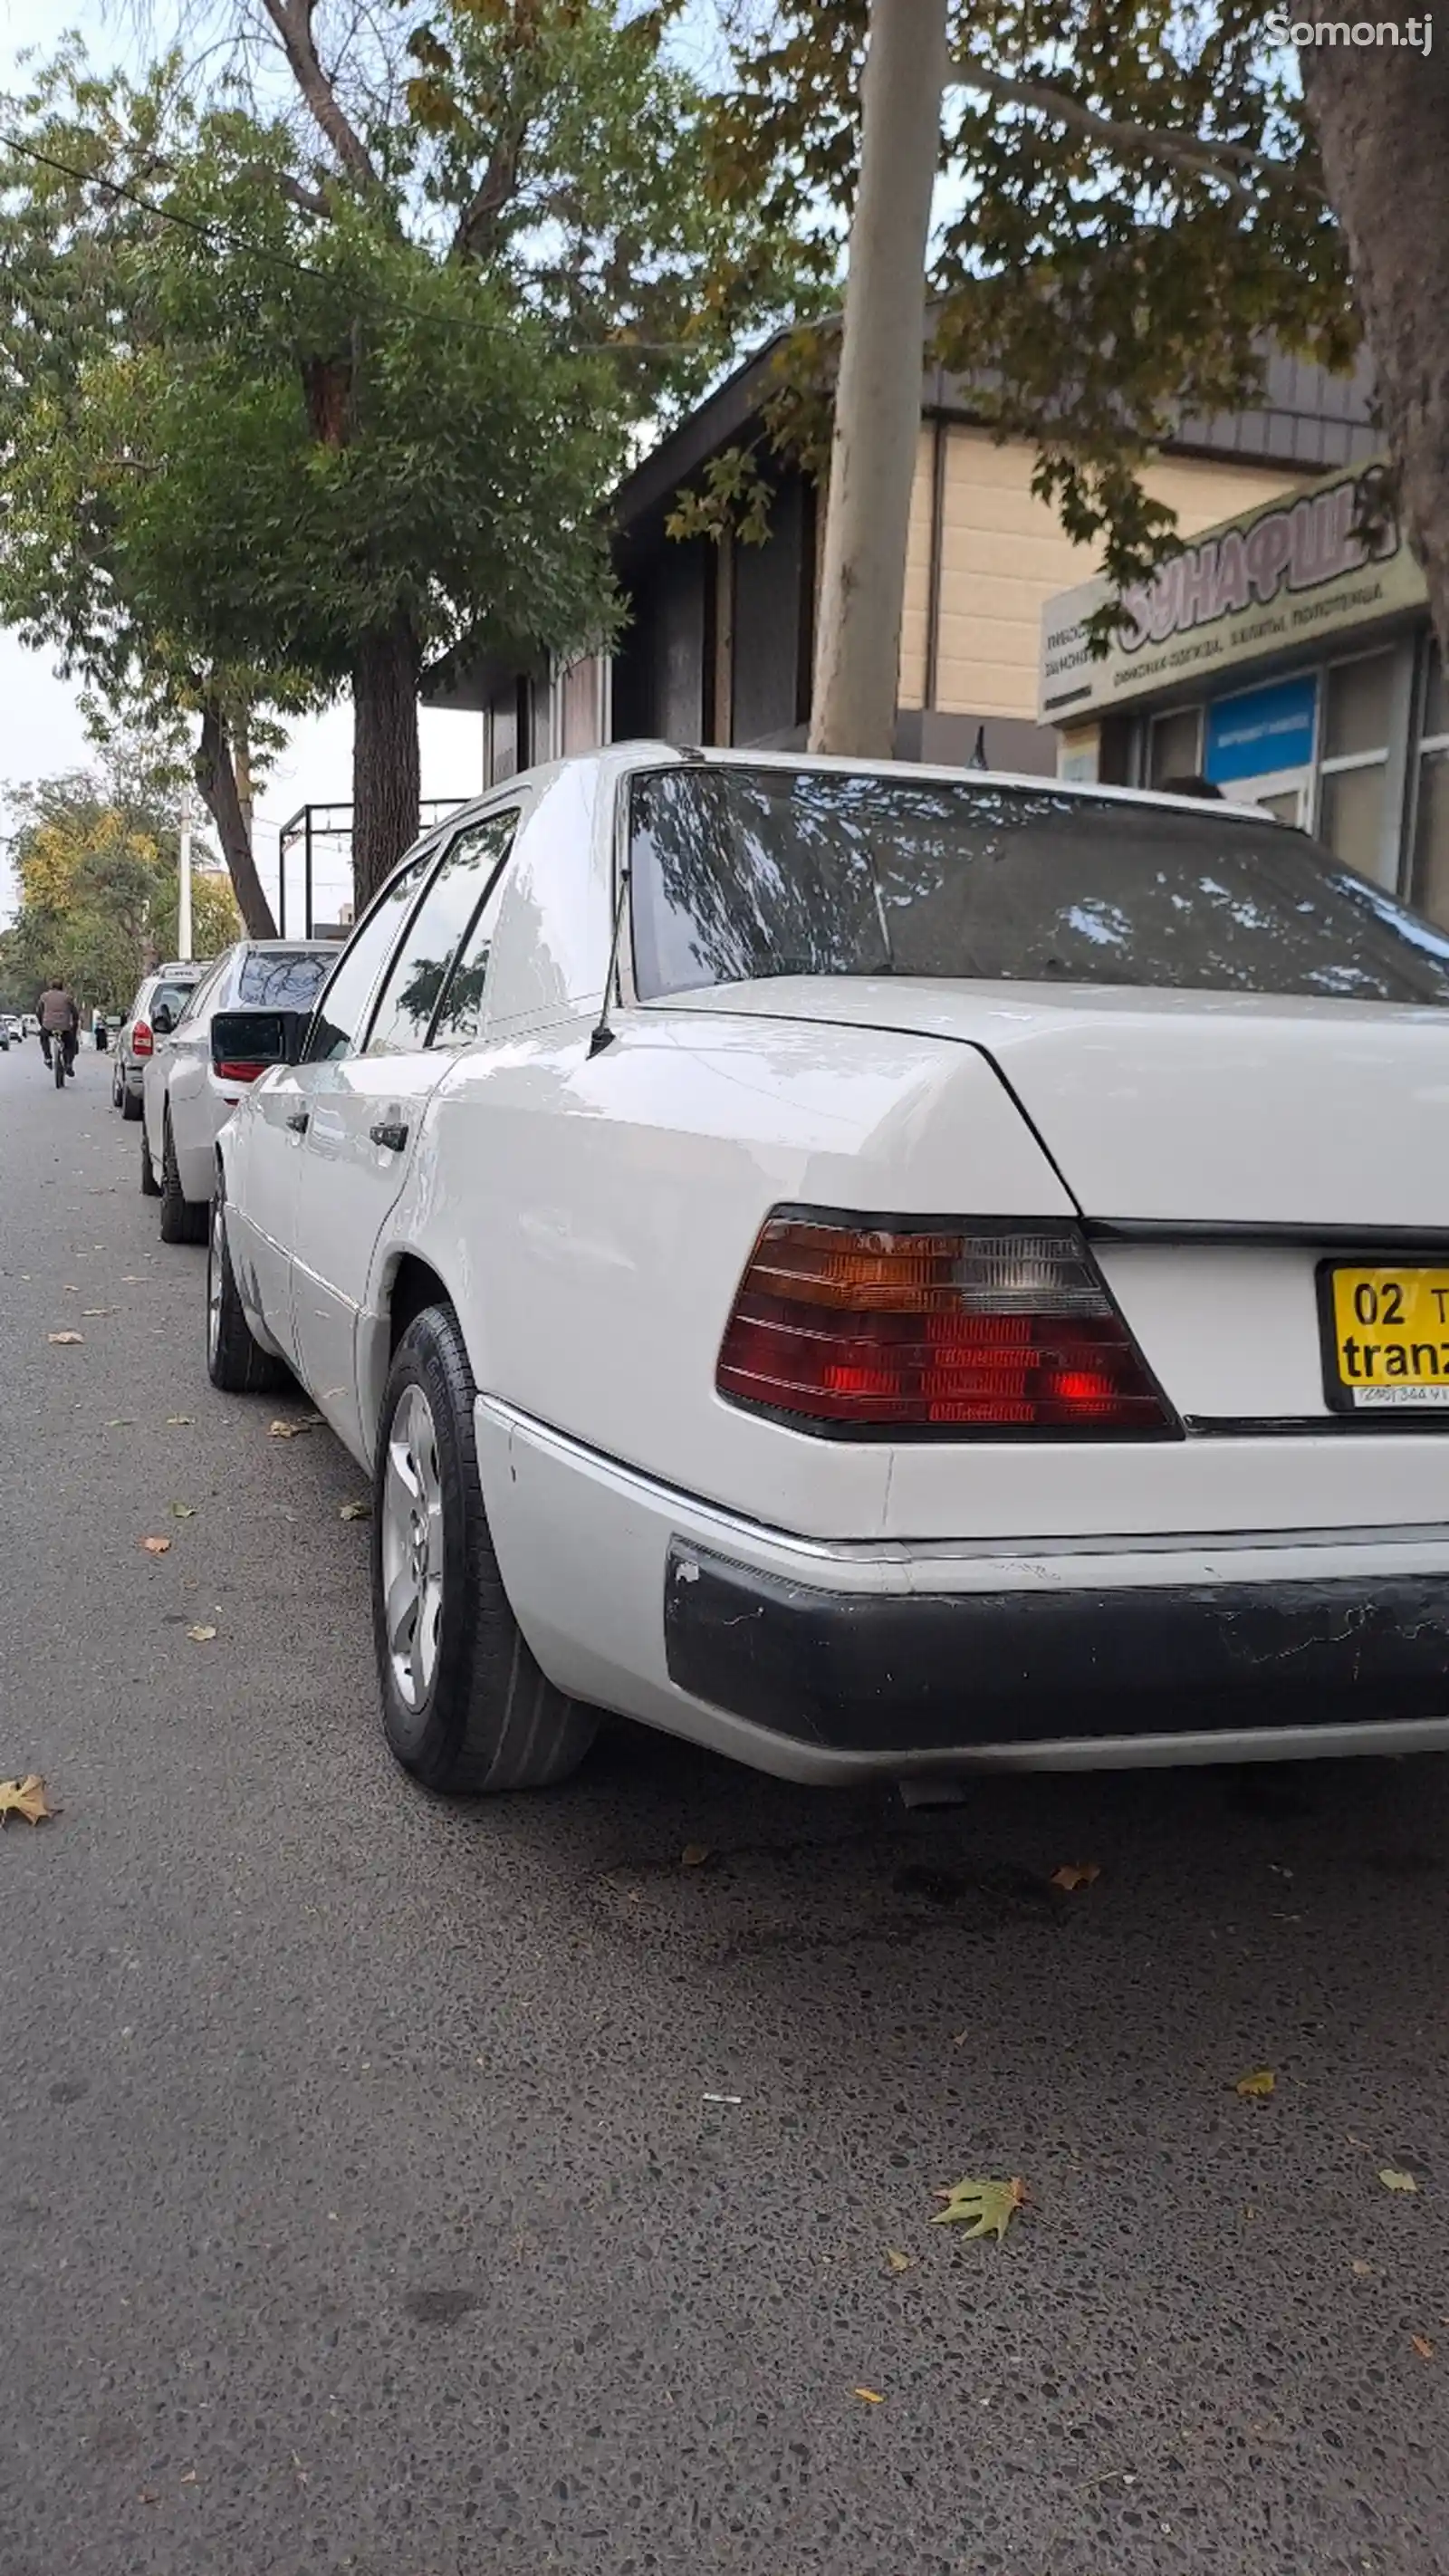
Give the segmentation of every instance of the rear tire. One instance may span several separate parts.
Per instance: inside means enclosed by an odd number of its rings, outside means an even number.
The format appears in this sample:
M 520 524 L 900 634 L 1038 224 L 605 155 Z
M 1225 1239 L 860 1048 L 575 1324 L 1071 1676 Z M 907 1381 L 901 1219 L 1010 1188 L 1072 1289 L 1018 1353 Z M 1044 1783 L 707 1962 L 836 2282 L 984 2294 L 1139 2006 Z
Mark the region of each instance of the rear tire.
M 64 1049 L 57 1037 L 52 1046 L 52 1066 L 54 1083 L 57 1089 L 63 1089 L 66 1078 L 66 1069 Z
M 140 1175 L 140 1186 L 142 1195 L 151 1198 L 159 1197 L 161 1193 L 160 1185 L 155 1177 L 147 1133 L 143 1123 L 143 1132 L 141 1140 Z
M 219 1187 L 209 1213 L 207 1289 L 207 1366 L 211 1383 L 222 1391 L 240 1393 L 275 1392 L 285 1385 L 289 1374 L 284 1363 L 260 1346 L 250 1329 L 235 1278 L 226 1237 L 224 1206 Z
M 443 1794 L 487 1794 L 556 1784 L 575 1771 L 593 1742 L 598 1717 L 548 1682 L 521 1634 L 507 1598 L 484 1512 L 474 1440 L 474 1385 L 459 1324 L 450 1306 L 425 1309 L 408 1328 L 396 1353 L 383 1402 L 374 1478 L 372 1576 L 375 1649 L 387 1742 L 398 1762 L 427 1788 Z
M 182 1194 L 170 1118 L 167 1112 L 163 1129 L 163 1155 L 159 1218 L 161 1240 L 169 1244 L 194 1244 L 208 1240 L 209 1208 L 206 1202 L 191 1202 Z

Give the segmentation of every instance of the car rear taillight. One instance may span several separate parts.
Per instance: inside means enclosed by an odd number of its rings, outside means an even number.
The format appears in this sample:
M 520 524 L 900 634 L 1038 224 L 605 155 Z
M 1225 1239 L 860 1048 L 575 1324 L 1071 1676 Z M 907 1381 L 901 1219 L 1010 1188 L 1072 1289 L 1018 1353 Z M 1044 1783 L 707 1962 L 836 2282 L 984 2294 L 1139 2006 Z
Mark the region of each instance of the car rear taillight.
M 133 1054 L 138 1057 L 149 1057 L 154 1051 L 153 1033 L 149 1024 L 143 1021 L 137 1021 L 133 1030 L 131 1045 Z
M 1046 1223 L 873 1224 L 822 1213 L 772 1217 L 764 1226 L 736 1297 L 717 1365 L 717 1390 L 733 1402 L 799 1423 L 851 1431 L 1169 1436 L 1178 1429 L 1077 1228 Z
M 219 1080 L 245 1084 L 255 1081 L 269 1068 L 265 1061 L 237 1060 L 228 1059 L 217 1062 L 213 1069 Z

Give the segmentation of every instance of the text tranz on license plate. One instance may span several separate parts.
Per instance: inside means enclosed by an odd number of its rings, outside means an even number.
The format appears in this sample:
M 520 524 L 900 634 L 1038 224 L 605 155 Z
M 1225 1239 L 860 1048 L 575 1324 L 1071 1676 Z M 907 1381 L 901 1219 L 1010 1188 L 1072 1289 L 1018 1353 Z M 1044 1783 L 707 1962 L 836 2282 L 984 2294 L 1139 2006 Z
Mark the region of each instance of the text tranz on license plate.
M 1449 1408 L 1449 1267 L 1394 1266 L 1358 1267 L 1332 1265 L 1328 1269 L 1325 1320 L 1330 1341 L 1329 1400 L 1340 1410 L 1365 1411 Z

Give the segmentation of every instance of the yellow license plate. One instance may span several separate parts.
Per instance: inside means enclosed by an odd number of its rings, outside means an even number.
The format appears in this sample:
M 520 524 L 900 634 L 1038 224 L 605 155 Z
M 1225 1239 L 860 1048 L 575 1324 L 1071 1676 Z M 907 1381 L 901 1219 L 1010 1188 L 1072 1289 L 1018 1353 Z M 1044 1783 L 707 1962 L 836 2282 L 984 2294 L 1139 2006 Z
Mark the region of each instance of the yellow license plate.
M 1329 1398 L 1341 1410 L 1363 1411 L 1449 1407 L 1449 1267 L 1395 1266 L 1356 1267 L 1329 1265 L 1326 1275 L 1325 1319 L 1330 1345 Z

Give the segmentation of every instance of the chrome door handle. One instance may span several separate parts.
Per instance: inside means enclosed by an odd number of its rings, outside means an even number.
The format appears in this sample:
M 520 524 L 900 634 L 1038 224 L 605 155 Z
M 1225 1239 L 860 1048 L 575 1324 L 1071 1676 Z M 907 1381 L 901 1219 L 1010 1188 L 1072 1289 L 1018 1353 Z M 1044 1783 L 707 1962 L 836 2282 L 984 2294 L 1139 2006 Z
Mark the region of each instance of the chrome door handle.
M 309 1124 L 309 1112 L 304 1109 L 288 1114 L 285 1122 L 288 1129 L 299 1134 L 305 1133 Z
M 406 1146 L 409 1130 L 405 1124 L 393 1122 L 383 1122 L 372 1126 L 369 1132 L 371 1141 L 379 1147 L 392 1152 L 402 1152 Z

